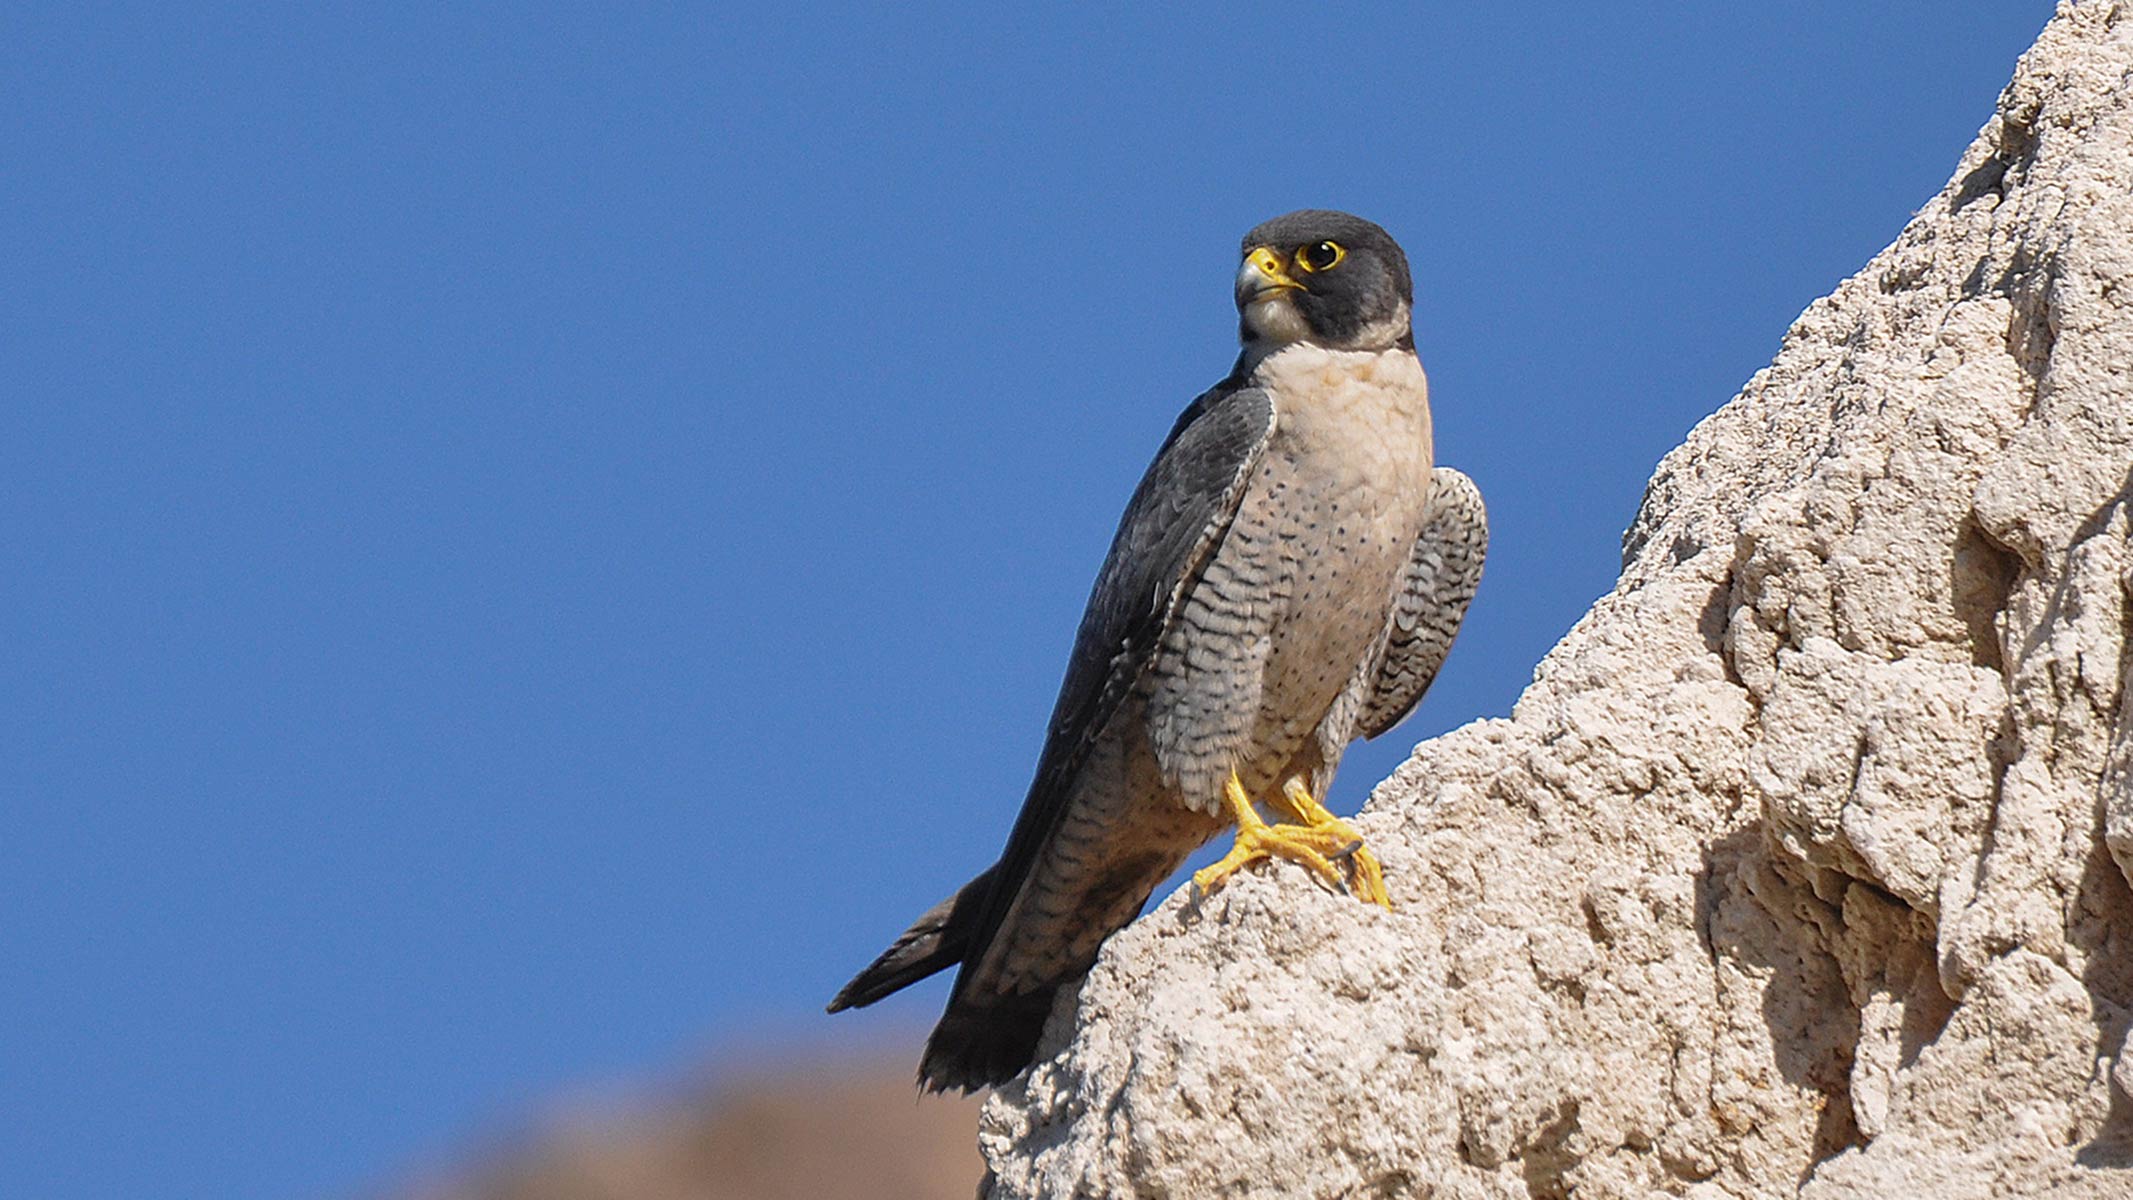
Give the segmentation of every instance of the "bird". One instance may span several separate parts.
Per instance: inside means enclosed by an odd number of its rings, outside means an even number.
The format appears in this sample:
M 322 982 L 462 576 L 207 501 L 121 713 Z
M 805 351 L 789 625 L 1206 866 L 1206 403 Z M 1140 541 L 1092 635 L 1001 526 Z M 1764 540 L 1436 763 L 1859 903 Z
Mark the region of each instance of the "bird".
M 1234 283 L 1241 348 L 1228 375 L 1188 403 L 1132 495 L 1088 599 L 1029 790 L 999 860 L 919 918 L 831 1000 L 830 1013 L 870 1004 L 937 971 L 958 967 L 946 1008 L 924 1049 L 918 1080 L 924 1090 L 969 1092 L 1007 1082 L 1030 1065 L 1057 995 L 1088 973 L 1104 940 L 1137 917 L 1153 890 L 1203 844 L 1235 826 L 1231 851 L 1191 879 L 1196 894 L 1209 895 L 1244 866 L 1276 857 L 1297 863 L 1328 887 L 1389 909 L 1382 865 L 1354 829 L 1320 802 L 1351 740 L 1384 734 L 1414 709 L 1442 665 L 1479 584 L 1488 528 L 1480 491 L 1463 472 L 1435 465 L 1428 385 L 1412 336 L 1413 287 L 1406 254 L 1382 226 L 1345 212 L 1312 209 L 1273 218 L 1246 234 Z

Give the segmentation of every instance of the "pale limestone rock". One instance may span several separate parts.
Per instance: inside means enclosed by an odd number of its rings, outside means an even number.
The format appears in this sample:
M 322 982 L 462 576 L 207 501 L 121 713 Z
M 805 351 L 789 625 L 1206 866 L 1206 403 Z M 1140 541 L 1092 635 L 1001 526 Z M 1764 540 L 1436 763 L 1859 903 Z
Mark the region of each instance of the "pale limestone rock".
M 994 1196 L 1880 1197 L 2133 1196 L 2133 1062 L 2125 1054 L 2133 975 L 2133 704 L 2127 643 L 2133 397 L 2133 1 L 2063 4 L 1946 187 L 1883 254 L 1798 318 L 1772 364 L 1664 460 L 1627 538 L 1623 577 L 1543 662 L 1510 720 L 1479 722 L 1427 743 L 1378 791 L 1359 823 L 1381 854 L 1398 909 L 1387 914 L 1315 888 L 1295 869 L 1249 871 L 1197 908 L 1180 894 L 1112 940 L 1080 994 L 1063 998 L 1035 1068 L 988 1103 L 980 1129 Z

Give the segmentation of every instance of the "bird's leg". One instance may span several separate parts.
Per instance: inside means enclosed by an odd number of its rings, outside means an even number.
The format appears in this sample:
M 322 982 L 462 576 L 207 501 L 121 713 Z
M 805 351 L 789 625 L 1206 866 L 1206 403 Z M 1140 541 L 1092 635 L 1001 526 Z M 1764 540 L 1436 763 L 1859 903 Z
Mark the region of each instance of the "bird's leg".
M 1383 881 L 1381 865 L 1364 843 L 1359 832 L 1325 808 L 1311 793 L 1302 778 L 1290 777 L 1281 788 L 1282 802 L 1303 826 L 1339 837 L 1344 844 L 1330 856 L 1349 865 L 1349 885 L 1357 897 L 1389 910 L 1391 906 Z
M 1271 825 L 1260 817 L 1233 770 L 1224 786 L 1224 804 L 1237 826 L 1236 840 L 1230 852 L 1221 860 L 1194 874 L 1192 883 L 1202 894 L 1212 890 L 1243 866 L 1259 859 L 1276 856 L 1299 862 L 1337 890 L 1346 882 L 1335 858 L 1347 858 L 1356 871 L 1355 890 L 1360 898 L 1387 906 L 1375 858 L 1368 858 L 1355 831 L 1310 800 L 1311 808 L 1325 820 L 1315 822 L 1305 810 L 1296 810 L 1304 823 Z

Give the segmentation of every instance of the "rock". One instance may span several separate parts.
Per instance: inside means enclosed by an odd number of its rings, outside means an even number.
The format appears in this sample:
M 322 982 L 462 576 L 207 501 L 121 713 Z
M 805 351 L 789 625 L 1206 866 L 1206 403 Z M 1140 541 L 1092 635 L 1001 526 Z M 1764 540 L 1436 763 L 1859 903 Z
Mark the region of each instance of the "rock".
M 1431 1196 L 1446 1197 L 1876 1197 L 2133 1196 L 2133 1061 L 2124 1054 L 2133 983 L 2133 692 L 2126 688 L 2133 424 L 2133 4 L 2063 3 L 1948 183 L 1885 252 L 1798 318 L 1774 361 L 1662 462 L 1628 535 L 1621 581 L 1549 654 L 1509 720 L 1481 721 L 1424 744 L 1374 795 L 1359 824 L 1383 858 L 1397 908 L 1389 914 L 1313 887 L 1291 869 L 1250 871 L 1196 907 L 1181 893 L 1112 940 L 1079 994 L 1062 997 L 1035 1068 L 987 1102 L 980 1132 L 992 1197 Z
M 864 1196 L 871 1200 L 929 1200 L 968 1195 L 982 1170 L 967 1136 L 977 1105 L 960 1097 L 913 1097 L 910 1064 L 900 1053 L 893 1061 L 844 1049 L 832 1060 L 784 1046 L 754 1062 L 731 1063 L 709 1076 L 682 1076 L 642 1093 L 579 1099 L 532 1122 L 376 1193 L 395 1200 L 803 1200 Z

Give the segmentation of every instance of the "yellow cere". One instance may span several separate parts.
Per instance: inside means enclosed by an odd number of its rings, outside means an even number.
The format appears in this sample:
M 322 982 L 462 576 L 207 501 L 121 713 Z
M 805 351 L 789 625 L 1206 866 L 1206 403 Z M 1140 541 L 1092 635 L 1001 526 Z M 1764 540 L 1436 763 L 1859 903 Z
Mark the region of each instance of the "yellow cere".
M 1290 288 L 1300 287 L 1286 271 L 1286 266 L 1281 257 L 1268 247 L 1263 246 L 1254 249 L 1246 257 L 1247 262 L 1253 265 L 1275 285 Z

